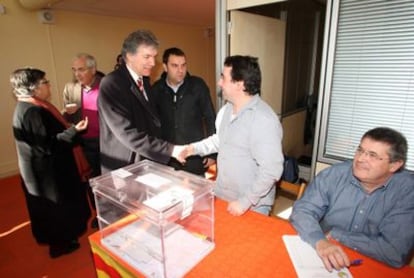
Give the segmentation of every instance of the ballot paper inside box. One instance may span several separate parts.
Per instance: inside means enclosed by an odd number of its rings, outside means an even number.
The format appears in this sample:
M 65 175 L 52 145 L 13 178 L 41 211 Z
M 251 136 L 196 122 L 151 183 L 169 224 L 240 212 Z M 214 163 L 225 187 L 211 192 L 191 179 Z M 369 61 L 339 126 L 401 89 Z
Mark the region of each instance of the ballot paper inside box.
M 130 266 L 148 277 L 182 277 L 210 252 L 214 249 L 214 229 L 213 182 L 204 178 L 181 171 L 176 171 L 170 167 L 145 160 L 89 180 L 94 192 L 102 244 L 111 252 Z

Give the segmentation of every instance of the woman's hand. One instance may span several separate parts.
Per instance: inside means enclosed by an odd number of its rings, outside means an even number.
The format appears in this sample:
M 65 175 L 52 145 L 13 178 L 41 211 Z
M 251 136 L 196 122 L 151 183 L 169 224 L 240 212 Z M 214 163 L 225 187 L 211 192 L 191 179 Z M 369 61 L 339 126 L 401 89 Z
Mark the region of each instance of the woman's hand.
M 78 132 L 82 131 L 86 129 L 88 125 L 88 119 L 86 116 L 85 119 L 78 122 L 75 126 L 75 127 L 77 131 Z

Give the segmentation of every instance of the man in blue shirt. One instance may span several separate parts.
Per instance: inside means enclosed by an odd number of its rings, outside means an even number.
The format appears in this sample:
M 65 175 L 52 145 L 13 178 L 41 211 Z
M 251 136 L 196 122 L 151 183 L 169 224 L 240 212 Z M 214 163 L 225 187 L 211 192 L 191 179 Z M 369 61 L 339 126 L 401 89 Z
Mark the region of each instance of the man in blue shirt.
M 389 128 L 379 127 L 368 131 L 363 136 L 352 161 L 340 163 L 326 169 L 316 176 L 307 189 L 303 197 L 294 204 L 293 211 L 290 220 L 302 239 L 313 246 L 323 261 L 327 270 L 338 269 L 350 265 L 350 260 L 341 247 L 333 241 L 335 241 L 382 262 L 394 267 L 400 267 L 406 264 L 413 250 L 414 242 L 414 175 L 404 170 L 407 154 L 407 142 L 404 136 L 398 132 Z

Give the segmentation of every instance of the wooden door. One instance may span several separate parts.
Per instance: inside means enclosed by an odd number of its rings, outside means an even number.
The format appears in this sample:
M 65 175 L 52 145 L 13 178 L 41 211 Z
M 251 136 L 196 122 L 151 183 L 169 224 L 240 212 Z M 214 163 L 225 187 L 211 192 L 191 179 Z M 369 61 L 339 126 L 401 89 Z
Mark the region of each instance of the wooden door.
M 262 77 L 261 97 L 270 105 L 279 116 L 281 115 L 282 100 L 283 78 L 285 47 L 285 35 L 286 23 L 280 20 L 259 15 L 238 11 L 230 11 L 230 55 L 251 55 L 259 58 L 259 64 L 261 69 Z

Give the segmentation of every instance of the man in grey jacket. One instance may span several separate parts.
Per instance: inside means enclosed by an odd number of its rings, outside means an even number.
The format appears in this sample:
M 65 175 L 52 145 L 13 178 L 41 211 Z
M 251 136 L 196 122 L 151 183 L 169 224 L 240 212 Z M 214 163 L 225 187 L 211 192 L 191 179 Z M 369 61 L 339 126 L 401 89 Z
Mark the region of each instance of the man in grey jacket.
M 282 134 L 282 128 L 277 116 L 268 104 L 260 98 L 261 74 L 257 58 L 246 56 L 230 56 L 225 59 L 223 72 L 218 83 L 227 102 L 218 113 L 216 121 L 216 134 L 198 142 L 188 145 L 182 154 L 182 158 L 195 154 L 202 155 L 218 152 L 217 164 L 218 168 L 217 184 L 214 189 L 217 197 L 230 201 L 227 210 L 234 215 L 241 215 L 249 209 L 263 214 L 268 215 L 274 202 L 275 194 L 275 183 L 280 177 L 283 171 Z

